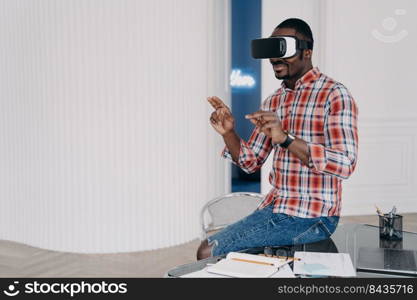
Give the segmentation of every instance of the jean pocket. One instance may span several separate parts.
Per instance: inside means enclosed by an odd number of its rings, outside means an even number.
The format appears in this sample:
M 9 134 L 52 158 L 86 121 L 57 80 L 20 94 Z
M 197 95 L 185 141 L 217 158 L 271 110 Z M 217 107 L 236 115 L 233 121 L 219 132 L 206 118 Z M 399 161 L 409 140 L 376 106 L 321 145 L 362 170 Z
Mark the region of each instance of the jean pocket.
M 326 225 L 320 220 L 314 224 L 304 231 L 298 235 L 293 239 L 293 243 L 296 244 L 301 244 L 317 242 L 318 241 L 329 238 L 332 233 Z
M 278 213 L 276 214 L 274 214 L 269 220 L 269 222 L 272 226 L 272 228 L 276 228 L 280 226 L 281 225 L 280 223 L 289 219 L 292 220 L 292 217 L 289 215 Z

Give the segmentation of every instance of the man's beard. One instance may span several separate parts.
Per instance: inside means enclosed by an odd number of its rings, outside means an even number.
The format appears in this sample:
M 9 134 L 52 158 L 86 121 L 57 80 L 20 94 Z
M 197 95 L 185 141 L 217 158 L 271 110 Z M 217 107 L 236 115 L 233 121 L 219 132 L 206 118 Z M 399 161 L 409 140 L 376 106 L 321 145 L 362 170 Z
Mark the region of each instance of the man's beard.
M 284 65 L 286 69 L 287 73 L 286 75 L 280 76 L 276 74 L 278 73 L 275 73 L 275 77 L 279 80 L 285 80 L 290 78 L 290 73 L 289 75 L 290 70 L 289 65 L 287 63 L 283 62 L 276 62 L 272 64 L 273 67 L 277 65 Z
M 290 79 L 290 77 L 288 73 L 287 75 L 283 76 L 277 76 L 276 74 L 276 78 L 280 80 L 285 80 Z

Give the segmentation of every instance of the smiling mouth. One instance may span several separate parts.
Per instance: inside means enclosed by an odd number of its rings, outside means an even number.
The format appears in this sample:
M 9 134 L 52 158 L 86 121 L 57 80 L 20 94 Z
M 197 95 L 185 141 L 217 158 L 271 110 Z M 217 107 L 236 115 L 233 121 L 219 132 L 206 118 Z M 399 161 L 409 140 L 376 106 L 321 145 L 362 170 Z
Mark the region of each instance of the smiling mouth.
M 283 71 L 286 67 L 286 65 L 282 64 L 275 64 L 277 65 L 273 65 L 273 68 L 275 72 L 279 72 Z

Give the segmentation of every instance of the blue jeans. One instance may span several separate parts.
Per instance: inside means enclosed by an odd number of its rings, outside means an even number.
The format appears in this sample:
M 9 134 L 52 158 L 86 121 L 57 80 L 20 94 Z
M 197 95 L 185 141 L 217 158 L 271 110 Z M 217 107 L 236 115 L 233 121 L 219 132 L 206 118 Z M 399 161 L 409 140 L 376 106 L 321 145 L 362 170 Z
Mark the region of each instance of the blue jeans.
M 256 211 L 244 218 L 230 225 L 218 232 L 207 238 L 209 245 L 213 245 L 212 252 L 212 256 L 216 256 L 228 253 L 234 251 L 238 251 L 249 248 L 269 246 L 285 246 L 309 243 L 315 242 L 329 238 L 336 228 L 339 220 L 338 216 L 311 218 L 302 218 L 280 213 L 273 213 L 273 204 Z

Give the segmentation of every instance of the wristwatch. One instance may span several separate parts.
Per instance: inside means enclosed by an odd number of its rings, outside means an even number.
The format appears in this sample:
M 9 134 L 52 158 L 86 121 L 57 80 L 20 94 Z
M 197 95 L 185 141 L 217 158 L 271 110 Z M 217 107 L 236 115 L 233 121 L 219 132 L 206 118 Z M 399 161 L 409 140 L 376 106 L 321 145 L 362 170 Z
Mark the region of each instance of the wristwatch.
M 290 145 L 295 139 L 295 137 L 288 132 L 284 132 L 287 134 L 287 137 L 286 140 L 282 143 L 278 145 L 283 148 L 288 148 Z

